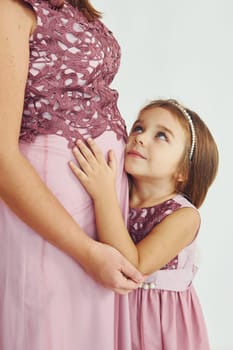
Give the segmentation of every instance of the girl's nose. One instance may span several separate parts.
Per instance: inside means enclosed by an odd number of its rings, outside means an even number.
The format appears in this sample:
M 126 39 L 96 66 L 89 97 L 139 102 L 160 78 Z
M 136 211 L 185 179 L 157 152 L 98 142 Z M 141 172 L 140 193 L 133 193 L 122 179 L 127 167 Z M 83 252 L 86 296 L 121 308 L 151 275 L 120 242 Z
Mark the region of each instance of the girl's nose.
M 135 134 L 134 141 L 135 144 L 139 144 L 143 145 L 144 143 L 144 139 L 143 141 L 144 138 L 142 134 L 137 134 L 136 136 Z

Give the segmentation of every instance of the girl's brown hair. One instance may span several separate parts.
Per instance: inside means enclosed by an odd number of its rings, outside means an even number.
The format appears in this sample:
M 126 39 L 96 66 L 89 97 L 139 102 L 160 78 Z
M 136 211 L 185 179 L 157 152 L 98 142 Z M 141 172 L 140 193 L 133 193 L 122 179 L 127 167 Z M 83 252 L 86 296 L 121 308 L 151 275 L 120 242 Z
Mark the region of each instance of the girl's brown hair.
M 218 168 L 219 158 L 217 146 L 213 137 L 210 131 L 202 119 L 193 111 L 184 107 L 190 116 L 194 126 L 196 138 L 194 152 L 190 160 L 191 137 L 190 126 L 188 121 L 184 114 L 176 105 L 179 104 L 176 100 L 167 99 L 169 100 L 157 100 L 153 101 L 144 107 L 140 112 L 141 113 L 145 110 L 159 107 L 170 111 L 180 122 L 186 131 L 188 139 L 187 146 L 180 164 L 179 171 L 183 176 L 184 180 L 182 181 L 177 181 L 175 192 L 181 193 L 194 205 L 199 208 L 203 202 L 210 186 L 213 182 L 216 176 Z
M 68 0 L 69 3 L 74 7 L 76 7 L 83 12 L 90 22 L 96 19 L 101 17 L 101 13 L 94 8 L 89 1 L 90 0 Z M 64 2 L 64 0 L 49 0 L 52 6 L 59 7 L 63 6 Z

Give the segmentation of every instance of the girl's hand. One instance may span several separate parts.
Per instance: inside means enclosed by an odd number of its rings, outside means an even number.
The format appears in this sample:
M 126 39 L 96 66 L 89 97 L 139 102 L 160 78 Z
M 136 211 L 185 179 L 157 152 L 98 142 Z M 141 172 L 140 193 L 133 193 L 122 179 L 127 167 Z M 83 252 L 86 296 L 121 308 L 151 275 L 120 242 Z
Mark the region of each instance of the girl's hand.
M 108 193 L 108 195 L 114 191 L 115 191 L 116 165 L 116 160 L 114 155 L 112 151 L 109 151 L 108 156 L 108 163 L 105 159 L 102 153 L 96 143 L 91 139 L 87 139 L 88 148 L 80 139 L 76 143 L 77 147 L 73 148 L 73 153 L 75 158 L 79 164 L 80 168 L 72 161 L 69 162 L 69 165 L 74 174 L 79 180 L 86 190 L 94 200 L 99 199 L 104 193 Z

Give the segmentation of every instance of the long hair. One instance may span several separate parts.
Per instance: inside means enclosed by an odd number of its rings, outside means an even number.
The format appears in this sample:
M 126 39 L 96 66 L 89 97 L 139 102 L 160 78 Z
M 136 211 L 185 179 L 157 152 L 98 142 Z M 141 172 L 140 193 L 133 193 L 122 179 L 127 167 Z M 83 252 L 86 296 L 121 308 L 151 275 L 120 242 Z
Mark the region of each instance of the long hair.
M 68 0 L 68 1 L 73 7 L 77 7 L 79 10 L 83 12 L 89 21 L 92 21 L 96 19 L 101 17 L 101 12 L 97 11 L 91 4 L 89 1 L 90 0 Z M 51 4 L 52 6 L 57 7 L 62 7 L 64 3 L 64 0 L 48 0 Z
M 194 205 L 199 208 L 203 202 L 210 186 L 213 182 L 217 174 L 219 159 L 218 149 L 214 139 L 209 129 L 202 119 L 193 111 L 185 107 L 184 107 L 190 116 L 194 126 L 196 138 L 194 152 L 190 161 L 191 138 L 190 125 L 183 113 L 176 105 L 181 105 L 175 100 L 167 99 L 169 100 L 157 100 L 153 101 L 144 107 L 140 112 L 140 113 L 146 110 L 159 107 L 168 110 L 177 118 L 187 134 L 187 144 L 181 161 L 179 167 L 179 172 L 183 175 L 184 179 L 183 181 L 177 181 L 175 189 L 177 193 L 181 193 Z

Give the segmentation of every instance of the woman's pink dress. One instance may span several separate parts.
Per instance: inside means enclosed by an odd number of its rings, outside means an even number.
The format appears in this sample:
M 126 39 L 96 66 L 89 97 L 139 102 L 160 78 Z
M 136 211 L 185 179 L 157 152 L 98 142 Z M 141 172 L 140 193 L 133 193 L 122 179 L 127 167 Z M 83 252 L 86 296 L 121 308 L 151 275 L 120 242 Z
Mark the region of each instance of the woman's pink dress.
M 49 188 L 90 237 L 97 238 L 92 205 L 92 201 L 74 177 L 67 163 L 72 157 L 71 148 L 75 139 L 92 135 L 104 151 L 114 148 L 119 164 L 119 170 L 117 186 L 123 214 L 127 216 L 127 180 L 123 172 L 123 154 L 126 134 L 125 125 L 117 108 L 118 93 L 108 87 L 118 69 L 120 56 L 119 47 L 112 34 L 98 19 L 89 23 L 80 10 L 73 8 L 67 1 L 62 9 L 51 8 L 46 0 L 24 0 L 34 8 L 37 19 L 37 27 L 30 39 L 30 59 L 28 79 L 25 91 L 25 101 L 20 139 L 20 149 Z M 1 200 L 0 205 L 0 350 L 131 350 L 127 297 L 118 299 L 111 291 L 104 288 L 89 277 L 77 262 L 46 241 L 14 215 L 10 209 Z M 14 179 L 17 183 L 17 173 Z
M 200 304 L 192 283 L 197 268 L 195 264 L 196 237 L 191 244 L 182 250 L 179 254 L 161 269 L 151 275 L 140 288 L 129 294 L 132 338 L 132 350 L 210 350 L 207 332 Z M 136 244 L 142 239 L 160 222 L 168 215 L 180 208 L 193 206 L 183 196 L 177 195 L 176 197 L 161 204 L 149 208 L 135 209 L 130 209 L 129 216 L 129 230 L 133 240 Z

